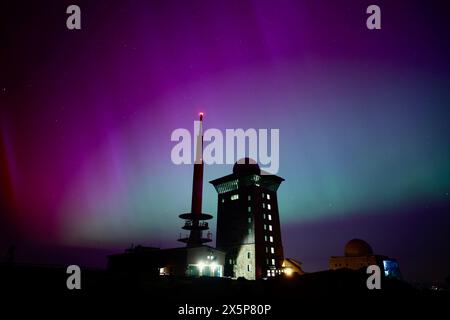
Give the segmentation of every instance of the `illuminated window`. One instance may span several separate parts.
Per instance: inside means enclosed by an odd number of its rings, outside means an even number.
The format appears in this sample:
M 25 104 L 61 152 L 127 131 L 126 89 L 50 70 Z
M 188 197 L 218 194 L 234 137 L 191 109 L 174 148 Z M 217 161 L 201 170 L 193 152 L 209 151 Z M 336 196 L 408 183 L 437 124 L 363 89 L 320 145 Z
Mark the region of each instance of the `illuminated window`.
M 250 235 L 252 231 L 252 229 L 250 227 L 248 230 L 248 234 Z
M 265 203 L 262 203 L 262 207 L 265 208 Z
M 248 201 L 252 200 L 251 199 L 251 195 L 248 195 Z
M 249 206 L 248 208 L 248 212 L 251 212 L 251 207 Z
M 272 216 L 269 214 L 268 216 L 268 220 L 272 220 Z
M 269 225 L 269 231 L 272 231 L 272 225 Z
M 239 195 L 237 194 L 235 194 L 231 196 L 231 200 L 235 200 L 239 199 Z
M 264 239 L 267 243 L 267 236 L 265 234 Z
M 235 190 L 239 189 L 238 188 L 238 181 L 237 179 L 229 182 L 226 182 L 217 186 L 217 188 L 220 194 L 221 194 Z
M 263 214 L 263 219 L 266 219 L 266 214 Z
M 270 200 L 270 196 L 271 195 L 267 194 L 267 199 Z
M 271 253 L 274 254 L 275 252 L 274 247 L 271 247 Z
M 271 205 L 269 203 L 267 206 L 268 210 L 271 210 Z
M 248 219 L 248 223 L 251 223 L 252 221 L 250 217 Z
M 271 261 L 273 266 L 274 264 L 275 266 L 275 259 L 272 259 Z
M 267 226 L 268 225 L 264 224 L 264 230 L 268 229 L 267 228 Z
M 247 255 L 248 259 L 252 258 L 251 257 L 251 252 L 248 252 Z
M 269 251 L 269 247 L 265 247 L 266 251 L 267 254 Z
M 273 242 L 273 237 L 271 235 L 269 239 L 270 239 L 270 242 Z
M 265 194 L 263 192 L 262 194 L 262 198 L 264 198 Z
M 224 197 L 223 199 L 222 197 L 222 203 L 226 202 L 225 201 Z

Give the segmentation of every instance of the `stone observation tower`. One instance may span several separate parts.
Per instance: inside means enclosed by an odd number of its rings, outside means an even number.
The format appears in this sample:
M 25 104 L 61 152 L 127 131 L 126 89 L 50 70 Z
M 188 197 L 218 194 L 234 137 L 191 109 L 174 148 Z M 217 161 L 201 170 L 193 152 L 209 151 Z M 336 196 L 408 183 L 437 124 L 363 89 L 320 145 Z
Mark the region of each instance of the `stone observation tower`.
M 232 174 L 217 179 L 210 182 L 215 188 L 218 194 L 217 233 L 216 245 L 218 249 L 226 252 L 224 275 L 235 278 L 243 277 L 247 279 L 256 279 L 276 276 L 282 273 L 284 257 L 281 235 L 277 195 L 277 190 L 284 179 L 278 176 L 263 173 L 257 163 L 251 159 L 243 158 L 234 165 Z

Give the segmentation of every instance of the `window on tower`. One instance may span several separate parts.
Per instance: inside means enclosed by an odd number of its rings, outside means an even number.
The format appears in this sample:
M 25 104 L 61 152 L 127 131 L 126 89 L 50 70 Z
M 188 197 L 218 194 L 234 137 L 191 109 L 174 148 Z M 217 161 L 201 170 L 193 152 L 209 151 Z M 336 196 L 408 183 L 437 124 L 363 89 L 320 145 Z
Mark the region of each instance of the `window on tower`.
M 248 212 L 251 212 L 251 207 L 249 206 L 248 208 Z
M 248 195 L 248 201 L 251 201 L 251 195 Z
M 269 203 L 267 206 L 268 210 L 271 210 L 271 205 Z
M 235 200 L 239 199 L 239 195 L 237 194 L 235 194 L 231 196 L 231 200 Z
M 237 179 L 232 181 L 226 182 L 217 186 L 217 189 L 219 193 L 225 193 L 230 191 L 237 190 L 238 188 L 238 181 Z
M 272 216 L 269 214 L 268 216 L 268 220 L 272 220 Z
M 268 227 L 269 231 L 272 231 L 272 225 L 269 225 L 269 229 Z
M 275 252 L 274 247 L 271 247 L 271 253 L 274 254 Z
M 272 241 L 273 243 L 273 236 L 270 236 L 269 238 L 271 243 Z
M 265 203 L 262 203 L 262 207 L 265 208 Z
M 267 199 L 270 200 L 270 196 L 271 195 L 267 194 Z
M 252 258 L 251 257 L 251 252 L 248 252 L 247 255 L 248 259 Z

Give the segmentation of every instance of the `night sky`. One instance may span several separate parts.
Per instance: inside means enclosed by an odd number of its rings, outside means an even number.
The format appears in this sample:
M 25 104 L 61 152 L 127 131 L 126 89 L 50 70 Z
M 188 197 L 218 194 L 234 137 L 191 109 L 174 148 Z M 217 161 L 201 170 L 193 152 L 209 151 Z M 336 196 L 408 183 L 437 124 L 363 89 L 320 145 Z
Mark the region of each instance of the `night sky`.
M 181 246 L 177 241 L 183 221 L 177 215 L 190 210 L 192 165 L 175 166 L 170 160 L 172 130 L 185 127 L 192 132 L 199 111 L 205 112 L 205 128 L 276 128 L 280 129 L 280 176 L 285 179 L 278 192 L 285 255 L 302 261 L 305 271 L 326 270 L 329 256 L 342 254 L 346 241 L 360 237 L 371 244 L 375 252 L 397 258 L 404 277 L 410 281 L 443 280 L 450 272 L 450 25 L 448 1 L 255 1 L 7 1 L 0 3 L 0 154 L 1 176 L 0 257 L 15 243 L 18 261 L 37 263 L 66 263 L 104 267 L 106 254 L 129 247 L 131 243 L 166 247 Z M 207 181 L 231 173 L 232 165 L 205 165 L 204 211 L 217 214 L 217 193 Z M 366 7 L 378 3 L 382 13 L 382 30 L 371 31 L 366 28 Z M 82 30 L 71 31 L 66 28 L 66 7 L 77 3 L 81 8 Z

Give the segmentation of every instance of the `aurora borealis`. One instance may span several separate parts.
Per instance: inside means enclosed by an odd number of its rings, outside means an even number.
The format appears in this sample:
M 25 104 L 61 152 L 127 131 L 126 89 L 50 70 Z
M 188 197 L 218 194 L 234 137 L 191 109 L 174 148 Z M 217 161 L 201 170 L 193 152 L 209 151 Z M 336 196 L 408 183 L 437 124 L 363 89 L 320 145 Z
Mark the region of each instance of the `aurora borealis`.
M 39 255 L 39 247 L 70 247 L 107 250 L 128 247 L 132 242 L 165 247 L 176 246 L 182 222 L 177 216 L 190 208 L 192 166 L 175 166 L 170 159 L 172 131 L 178 127 L 193 131 L 193 123 L 199 111 L 205 112 L 205 128 L 276 128 L 280 129 L 280 176 L 285 179 L 278 192 L 285 255 L 302 261 L 307 272 L 326 268 L 329 255 L 340 255 L 347 240 L 357 237 L 367 240 L 376 252 L 398 258 L 403 274 L 410 280 L 439 280 L 450 274 L 450 125 L 450 52 L 448 4 L 443 1 L 376 1 L 382 9 L 382 30 L 370 31 L 365 27 L 367 1 L 330 1 L 257 1 L 76 1 L 82 12 L 82 30 L 69 32 L 65 27 L 67 1 L 1 3 L 0 103 L 2 195 L 0 249 L 4 252 L 11 243 L 17 243 L 19 259 L 57 262 L 58 256 Z M 232 172 L 230 164 L 205 166 L 204 211 L 216 215 L 217 196 L 209 181 Z M 78 263 L 93 264 L 87 257 Z

